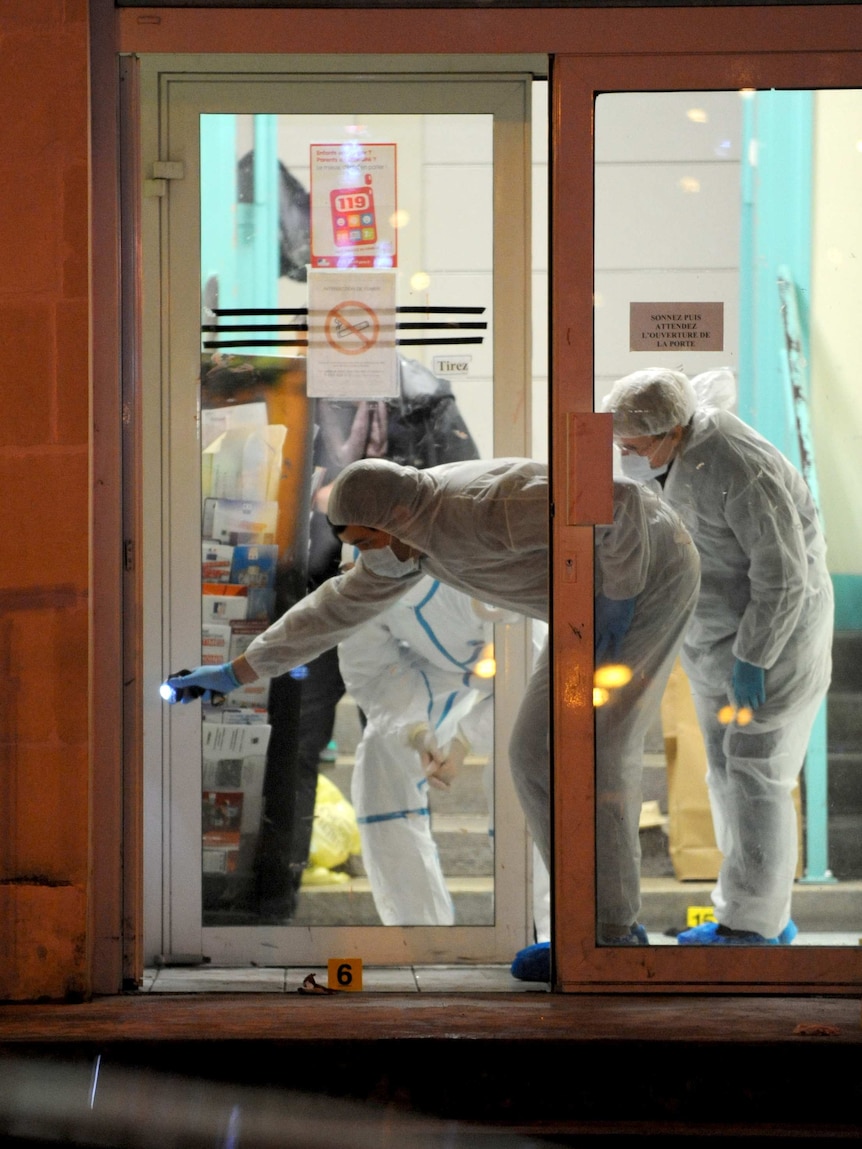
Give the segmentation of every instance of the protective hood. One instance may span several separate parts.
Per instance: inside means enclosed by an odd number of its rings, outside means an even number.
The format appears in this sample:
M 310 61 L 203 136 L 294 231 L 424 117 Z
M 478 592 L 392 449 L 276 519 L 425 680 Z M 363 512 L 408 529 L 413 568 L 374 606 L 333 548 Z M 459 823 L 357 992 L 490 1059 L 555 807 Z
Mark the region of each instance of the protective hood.
M 412 467 L 405 467 L 386 460 L 364 459 L 347 466 L 334 482 L 327 507 L 327 517 L 336 527 L 354 524 L 390 531 L 399 538 L 404 537 L 398 532 L 423 515 L 433 498 L 434 486 L 427 473 Z

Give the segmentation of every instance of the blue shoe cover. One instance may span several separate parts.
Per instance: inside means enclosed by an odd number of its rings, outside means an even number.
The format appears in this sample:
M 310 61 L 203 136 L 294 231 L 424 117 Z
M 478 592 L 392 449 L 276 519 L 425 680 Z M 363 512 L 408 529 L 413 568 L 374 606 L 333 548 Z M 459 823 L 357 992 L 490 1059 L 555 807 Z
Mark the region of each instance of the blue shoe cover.
M 550 942 L 539 942 L 518 951 L 511 965 L 511 975 L 519 980 L 538 982 L 550 982 Z
M 680 933 L 677 937 L 678 944 L 687 945 L 767 945 L 790 944 L 797 935 L 798 929 L 791 920 L 778 937 L 768 939 L 755 932 L 738 932 L 732 935 L 718 934 L 719 922 L 707 922 Z
M 798 928 L 791 919 L 778 936 L 777 940 L 779 945 L 787 945 L 791 944 L 798 934 Z

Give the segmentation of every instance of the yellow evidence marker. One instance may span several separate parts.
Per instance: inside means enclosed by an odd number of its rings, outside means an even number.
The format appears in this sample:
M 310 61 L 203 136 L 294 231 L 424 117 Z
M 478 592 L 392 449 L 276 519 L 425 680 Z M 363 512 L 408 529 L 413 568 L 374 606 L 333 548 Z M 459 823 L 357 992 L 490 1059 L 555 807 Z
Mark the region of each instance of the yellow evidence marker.
M 328 959 L 328 987 L 335 990 L 351 992 L 361 992 L 363 987 L 362 980 L 362 959 L 357 957 Z

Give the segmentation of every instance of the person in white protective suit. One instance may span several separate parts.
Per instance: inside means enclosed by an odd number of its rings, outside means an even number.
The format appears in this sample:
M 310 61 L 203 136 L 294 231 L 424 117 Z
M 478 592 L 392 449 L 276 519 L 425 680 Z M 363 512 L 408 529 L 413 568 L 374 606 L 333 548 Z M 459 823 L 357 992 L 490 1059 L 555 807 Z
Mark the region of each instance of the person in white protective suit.
M 632 677 L 619 686 L 607 688 L 607 699 L 596 698 L 596 874 L 598 938 L 603 945 L 646 943 L 645 931 L 637 923 L 641 906 L 639 825 L 641 812 L 644 744 L 649 727 L 659 714 L 661 700 L 697 601 L 700 565 L 691 537 L 671 509 L 654 492 L 635 482 L 620 478 L 614 481 L 614 525 L 595 528 L 596 653 L 597 689 L 602 690 L 602 669 L 623 667 Z
M 384 925 L 453 925 L 456 917 L 431 829 L 429 786 L 449 790 L 469 751 L 490 757 L 493 747 L 493 675 L 478 677 L 473 670 L 493 644 L 493 621 L 517 622 L 518 615 L 493 611 L 434 579 L 423 577 L 397 603 L 339 643 L 339 664 L 346 689 L 367 719 L 356 752 L 351 791 L 362 843 L 362 855 L 378 914 Z
M 614 415 L 614 435 L 625 463 L 634 461 L 663 486 L 664 497 L 688 526 L 702 559 L 701 593 L 680 657 L 691 684 L 708 757 L 707 778 L 717 842 L 724 857 L 713 896 L 716 920 L 683 932 L 677 939 L 682 944 L 786 944 L 798 932 L 790 917 L 792 888 L 797 864 L 797 820 L 791 794 L 802 766 L 812 725 L 830 683 L 834 596 L 825 560 L 825 544 L 817 509 L 803 477 L 774 446 L 725 408 L 734 396 L 734 378 L 728 370 L 707 373 L 692 381 L 679 372 L 656 367 L 636 372 L 616 382 L 603 406 Z
M 420 471 L 381 460 L 359 460 L 346 468 L 333 483 L 327 514 L 340 540 L 362 552 L 355 568 L 323 584 L 253 640 L 244 655 L 219 667 L 199 667 L 188 676 L 170 676 L 166 684 L 179 702 L 227 691 L 258 676 L 282 674 L 338 642 L 388 608 L 427 574 L 488 604 L 546 621 L 548 612 L 548 536 L 549 514 L 547 466 L 524 458 L 446 464 Z M 650 677 L 670 668 L 683 624 L 675 630 L 673 620 L 684 616 L 697 579 L 697 558 L 685 529 L 657 497 L 638 484 L 615 481 L 615 524 L 597 534 L 597 552 L 603 557 L 603 591 L 596 599 L 597 655 L 627 655 L 621 647 L 630 629 L 628 655 L 636 672 L 624 695 L 639 714 L 628 723 L 618 708 L 616 721 L 636 742 L 655 692 L 649 689 Z M 509 752 L 514 784 L 534 840 L 547 867 L 550 861 L 549 762 L 549 671 L 547 642 L 530 678 L 515 721 Z M 600 930 L 612 944 L 637 944 L 646 939 L 635 921 L 604 920 L 625 930 L 619 936 Z M 610 841 L 632 847 L 628 828 Z M 686 576 L 667 573 L 679 567 Z

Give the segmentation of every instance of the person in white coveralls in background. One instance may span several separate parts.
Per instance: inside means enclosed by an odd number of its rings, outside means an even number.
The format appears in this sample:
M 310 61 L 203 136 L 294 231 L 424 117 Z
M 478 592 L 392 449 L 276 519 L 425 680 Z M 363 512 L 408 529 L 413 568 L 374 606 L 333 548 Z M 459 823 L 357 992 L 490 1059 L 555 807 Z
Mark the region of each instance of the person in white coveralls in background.
M 614 415 L 614 437 L 626 460 L 642 467 L 644 476 L 662 484 L 664 497 L 686 523 L 701 556 L 702 584 L 696 610 L 682 650 L 682 664 L 691 684 L 708 757 L 708 781 L 716 838 L 724 859 L 713 895 L 715 920 L 679 934 L 680 944 L 788 944 L 798 932 L 789 914 L 798 855 L 797 820 L 791 794 L 802 767 L 812 725 L 830 683 L 834 596 L 825 558 L 825 542 L 815 502 L 802 476 L 776 448 L 727 409 L 736 389 L 730 371 L 708 372 L 692 381 L 680 372 L 657 367 L 636 372 L 616 382 L 603 406 Z M 723 721 L 729 704 L 740 709 L 732 721 Z
M 432 833 L 428 786 L 444 791 L 457 784 L 457 775 L 469 751 L 487 758 L 493 750 L 493 664 L 482 677 L 475 673 L 478 664 L 492 656 L 493 611 L 433 578 L 419 580 L 397 603 L 339 643 L 338 656 L 345 687 L 366 718 L 356 753 L 350 791 L 362 842 L 362 855 L 378 914 L 385 925 L 454 925 L 455 914 Z M 518 616 L 497 611 L 501 621 L 515 622 Z

